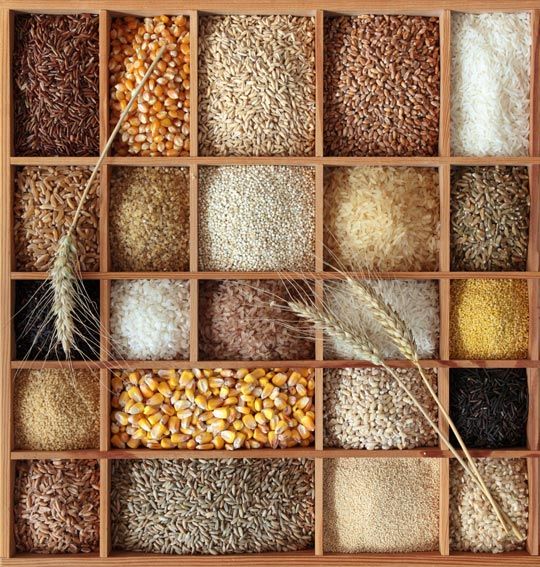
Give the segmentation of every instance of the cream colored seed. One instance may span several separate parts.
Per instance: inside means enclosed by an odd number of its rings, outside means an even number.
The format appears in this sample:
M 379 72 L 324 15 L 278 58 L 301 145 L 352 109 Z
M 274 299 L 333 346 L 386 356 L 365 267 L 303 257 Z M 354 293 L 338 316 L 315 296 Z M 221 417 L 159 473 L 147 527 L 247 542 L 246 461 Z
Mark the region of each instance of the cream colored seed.
M 309 446 L 314 441 L 315 419 L 313 398 L 315 385 L 313 369 L 290 370 L 282 369 L 270 370 L 259 368 L 250 372 L 246 369 L 234 370 L 153 371 L 115 372 L 116 395 L 111 400 L 111 443 L 115 448 L 138 447 L 170 449 L 174 448 L 207 450 L 224 448 L 230 450 L 245 448 Z M 304 396 L 298 397 L 298 386 L 303 387 Z

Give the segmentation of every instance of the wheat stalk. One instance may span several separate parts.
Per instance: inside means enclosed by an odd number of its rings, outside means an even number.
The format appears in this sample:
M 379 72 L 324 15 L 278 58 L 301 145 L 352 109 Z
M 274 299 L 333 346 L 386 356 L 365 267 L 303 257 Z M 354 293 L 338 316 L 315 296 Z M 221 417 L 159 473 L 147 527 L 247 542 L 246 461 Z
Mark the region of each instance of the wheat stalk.
M 140 82 L 134 90 L 128 103 L 122 113 L 95 165 L 87 182 L 70 225 L 58 246 L 49 275 L 54 295 L 52 309 L 55 325 L 56 342 L 61 344 L 67 357 L 73 347 L 74 329 L 74 308 L 77 301 L 77 288 L 76 283 L 79 272 L 76 268 L 77 254 L 74 232 L 83 209 L 84 204 L 103 161 L 110 149 L 115 138 L 144 85 L 151 75 L 164 53 L 167 46 L 163 44 Z
M 478 485 L 492 506 L 498 518 L 506 532 L 512 531 L 521 542 L 524 538 L 506 513 L 500 509 L 480 475 L 474 462 L 469 454 L 468 458 L 470 465 L 466 463 L 450 442 L 448 438 L 431 418 L 423 406 L 400 378 L 397 372 L 385 363 L 365 333 L 359 330 L 350 328 L 330 314 L 323 311 L 315 305 L 304 305 L 298 302 L 292 301 L 288 303 L 288 307 L 301 318 L 308 320 L 320 327 L 325 333 L 347 344 L 359 359 L 367 361 L 386 370 L 409 397 L 433 430 L 434 430 L 463 468 Z M 420 373 L 425 381 L 429 384 L 429 388 L 440 408 L 440 401 L 433 390 L 422 369 Z
M 495 501 L 477 468 L 476 464 L 449 414 L 437 395 L 420 364 L 417 349 L 410 329 L 395 311 L 372 286 L 347 276 L 346 281 L 361 302 L 369 308 L 372 315 L 406 359 L 413 363 L 420 375 L 424 384 L 428 390 L 456 438 L 468 461 L 473 472 L 473 478 L 476 478 L 501 523 L 507 532 L 511 530 L 516 538 L 521 542 L 525 539 L 508 516 Z

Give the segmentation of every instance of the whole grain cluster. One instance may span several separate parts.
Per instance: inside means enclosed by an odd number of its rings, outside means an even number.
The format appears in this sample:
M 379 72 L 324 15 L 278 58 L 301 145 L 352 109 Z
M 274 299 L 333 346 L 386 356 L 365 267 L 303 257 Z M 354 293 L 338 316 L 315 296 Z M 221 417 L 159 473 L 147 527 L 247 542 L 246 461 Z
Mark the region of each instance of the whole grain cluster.
M 91 173 L 91 168 L 79 166 L 26 166 L 17 171 L 13 204 L 14 210 L 14 238 L 17 269 L 24 271 L 47 271 L 51 266 L 61 237 L 70 226 L 81 197 Z M 99 218 L 100 198 L 99 175 L 91 185 L 84 209 L 75 231 L 80 271 L 99 271 Z
M 16 551 L 23 553 L 61 554 L 68 553 L 86 553 L 98 551 L 99 540 L 100 474 L 98 460 L 34 460 L 32 461 L 18 461 L 15 469 L 14 492 L 14 534 Z
M 109 233 L 112 271 L 185 271 L 189 269 L 189 169 L 181 167 L 123 167 L 113 169 L 110 185 L 109 224 Z
M 438 154 L 439 90 L 439 17 L 374 15 L 329 17 L 325 19 L 324 40 L 325 51 L 324 66 L 324 145 L 326 154 L 334 156 L 430 156 Z
M 117 155 L 162 156 L 175 157 L 189 155 L 190 141 L 190 35 L 188 18 L 182 15 L 171 17 L 163 15 L 155 17 L 137 18 L 132 15 L 113 19 L 110 33 L 109 78 L 110 88 L 111 126 L 116 125 L 121 113 L 125 109 L 133 91 L 148 69 L 162 45 L 167 45 L 166 50 L 150 78 L 143 87 L 137 104 L 132 107 L 114 144 Z
M 19 450 L 52 451 L 99 449 L 100 383 L 99 371 L 71 369 L 69 370 L 43 369 L 41 370 L 20 370 L 15 374 L 13 405 L 14 447 Z
M 452 269 L 458 271 L 508 271 L 525 270 L 527 265 L 530 202 L 528 173 L 526 167 L 496 166 L 459 167 L 452 172 L 451 213 L 451 259 Z
M 379 368 L 345 368 L 324 370 L 324 446 L 348 449 L 407 449 L 426 446 L 433 446 L 437 444 L 437 436 L 411 401 L 388 372 Z M 420 402 L 434 421 L 437 421 L 437 408 L 416 370 L 408 369 L 395 369 L 401 379 Z M 436 392 L 437 386 L 437 377 L 435 372 L 426 370 L 427 377 Z
M 323 489 L 324 507 L 324 551 L 330 553 L 404 553 L 416 551 L 434 551 L 438 549 L 439 499 L 440 465 L 438 459 L 380 458 L 350 458 L 328 459 L 324 460 L 324 485 Z
M 314 339 L 313 331 L 309 326 L 304 324 L 292 313 L 284 309 L 283 305 L 293 292 L 291 288 L 279 280 L 225 280 L 223 281 L 202 281 L 199 286 L 199 356 L 201 360 L 308 360 L 314 357 Z
M 286 15 L 256 16 L 240 15 L 201 16 L 199 30 L 199 151 L 201 155 L 309 156 L 314 154 L 315 140 L 315 18 Z
M 199 176 L 199 259 L 200 269 L 214 271 L 307 271 L 314 269 L 315 239 L 315 173 L 313 168 L 288 166 L 222 166 L 201 168 Z
M 313 369 L 288 370 L 284 369 L 235 369 L 200 370 L 117 371 L 112 379 L 111 444 L 118 448 L 136 448 L 142 446 L 153 449 L 195 449 L 199 450 L 228 449 L 288 448 L 298 445 L 308 446 L 313 442 L 315 426 L 314 399 L 315 382 Z
M 314 538 L 314 462 L 307 460 L 282 459 L 158 460 L 139 460 L 115 461 L 112 467 L 111 512 L 112 545 L 115 550 L 135 551 L 152 553 L 208 555 L 302 550 L 312 548 Z
M 498 553 L 523 549 L 526 542 L 520 542 L 505 532 L 491 507 L 477 485 L 453 458 L 450 463 L 450 546 L 453 551 L 468 551 L 488 553 Z M 492 494 L 526 538 L 528 528 L 528 502 L 529 498 L 527 464 L 526 459 L 501 459 L 486 458 L 475 460 L 478 470 Z
M 17 155 L 44 156 L 89 156 L 98 155 L 100 146 L 99 117 L 99 16 L 90 14 L 57 15 L 45 14 L 19 14 L 15 18 L 15 28 L 13 64 L 14 148 Z
M 450 327 L 450 357 L 456 359 L 527 359 L 529 334 L 529 298 L 527 280 L 501 280 L 469 279 L 452 281 L 451 286 Z

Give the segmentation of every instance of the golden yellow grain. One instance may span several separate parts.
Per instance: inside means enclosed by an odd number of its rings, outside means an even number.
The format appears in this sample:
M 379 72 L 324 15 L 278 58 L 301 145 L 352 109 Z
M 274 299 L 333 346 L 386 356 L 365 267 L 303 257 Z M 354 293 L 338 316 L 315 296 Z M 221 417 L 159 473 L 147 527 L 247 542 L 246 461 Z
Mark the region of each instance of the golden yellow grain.
M 450 356 L 454 359 L 525 359 L 528 354 L 528 341 L 529 311 L 527 282 L 520 280 L 490 280 L 471 279 L 451 282 L 450 332 Z

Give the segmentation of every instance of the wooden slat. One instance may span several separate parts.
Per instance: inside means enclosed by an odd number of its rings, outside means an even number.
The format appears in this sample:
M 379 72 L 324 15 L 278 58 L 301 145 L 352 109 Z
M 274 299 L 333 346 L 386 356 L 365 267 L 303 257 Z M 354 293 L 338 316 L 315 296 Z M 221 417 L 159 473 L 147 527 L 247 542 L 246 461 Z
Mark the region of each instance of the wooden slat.
M 198 155 L 198 11 L 189 11 L 190 37 L 190 156 L 194 157 Z
M 0 434 L 0 557 L 8 557 L 12 555 L 14 547 L 12 537 L 12 491 L 13 471 L 9 456 L 12 444 L 11 427 L 11 387 L 12 379 L 9 361 L 12 355 L 11 334 L 11 315 L 9 309 L 12 303 L 11 293 L 12 289 L 9 280 L 9 273 L 11 269 L 11 242 L 12 226 L 11 179 L 12 169 L 9 165 L 11 138 L 10 54 L 12 26 L 10 26 L 11 14 L 7 9 L 1 9 L 0 14 L 0 37 L 4 38 L 0 48 L 0 140 L 1 152 L 0 159 L 2 175 L 0 181 L 0 236 L 1 240 L 0 261 L 1 300 L 0 319 L 1 324 L 0 341 L 0 411 L 4 417 L 3 426 Z
M 450 513 L 449 504 L 450 490 L 449 475 L 450 463 L 449 459 L 440 459 L 440 482 L 439 521 L 439 550 L 442 556 L 446 556 L 450 554 L 449 535 L 449 527 Z
M 439 154 L 442 156 L 450 156 L 450 130 L 451 124 L 450 120 L 451 70 L 451 14 L 449 10 L 443 10 L 440 17 L 440 111 L 439 134 Z
M 108 227 L 110 194 L 110 188 L 111 166 L 102 166 L 100 172 L 100 213 L 99 222 L 99 242 L 100 268 L 101 272 L 107 272 L 111 269 L 110 260 L 109 233 Z
M 440 206 L 440 236 L 439 267 L 442 272 L 450 272 L 450 225 L 451 221 L 450 208 L 451 190 L 450 177 L 451 171 L 449 165 L 443 165 L 439 167 L 439 184 Z
M 316 99 L 315 143 L 315 155 L 321 157 L 324 152 L 323 102 L 324 94 L 324 12 L 317 9 L 315 17 L 315 61 L 316 87 L 315 91 Z
M 199 273 L 198 270 L 198 167 L 194 165 L 190 167 L 190 183 L 189 187 L 190 197 L 189 234 L 190 237 L 189 242 L 190 268 L 191 276 Z M 169 273 L 166 277 L 170 277 L 175 273 Z
M 324 551 L 323 547 L 324 539 L 324 511 L 323 506 L 324 462 L 322 458 L 315 459 L 314 467 L 315 469 L 315 476 L 314 480 L 315 484 L 315 555 L 318 556 L 323 555 Z
M 531 73 L 530 96 L 530 121 L 529 152 L 531 156 L 538 156 L 540 153 L 540 10 L 536 9 L 531 12 L 531 29 L 532 33 L 531 54 Z
M 440 326 L 439 351 L 441 360 L 448 360 L 450 357 L 450 333 L 449 329 L 450 307 L 451 298 L 450 293 L 451 282 L 448 280 L 440 280 L 439 285 L 440 315 Z M 481 364 L 487 366 L 491 361 L 486 361 Z M 458 367 L 462 365 L 458 363 L 454 365 Z M 460 361 L 467 365 L 466 361 Z
M 539 552 L 539 519 L 540 507 L 539 503 L 540 493 L 540 463 L 538 458 L 529 458 L 527 462 L 529 493 L 529 509 L 527 547 L 527 551 L 534 556 L 538 556 Z
M 199 284 L 196 280 L 189 283 L 190 287 L 190 340 L 189 346 L 190 360 L 190 365 L 197 367 L 201 367 L 197 361 L 198 357 L 198 333 L 199 307 L 198 303 L 199 289 Z M 218 367 L 223 368 L 223 364 L 222 366 L 213 366 L 214 368 Z
M 100 527 L 99 531 L 100 535 L 100 540 L 99 553 L 100 557 L 105 558 L 109 556 L 111 549 L 110 522 L 110 497 L 111 463 L 105 458 L 100 460 Z
M 107 10 L 100 10 L 99 16 L 99 98 L 100 144 L 100 150 L 105 149 L 109 134 L 109 73 L 108 64 L 110 43 L 109 38 L 110 23 L 111 19 L 110 14 Z

